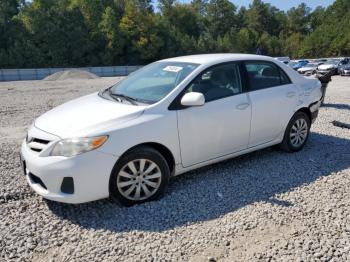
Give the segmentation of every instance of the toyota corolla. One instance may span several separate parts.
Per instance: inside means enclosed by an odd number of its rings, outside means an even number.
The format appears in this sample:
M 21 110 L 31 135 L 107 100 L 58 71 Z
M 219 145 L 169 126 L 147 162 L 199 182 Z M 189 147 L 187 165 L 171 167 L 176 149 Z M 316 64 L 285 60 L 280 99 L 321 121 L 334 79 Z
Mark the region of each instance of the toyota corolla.
M 33 190 L 47 199 L 69 203 L 81 203 L 110 197 L 115 201 L 126 206 L 156 199 L 164 193 L 171 177 L 196 168 L 274 145 L 278 145 L 287 152 L 296 152 L 302 149 L 308 139 L 311 125 L 317 116 L 322 94 L 319 80 L 305 78 L 289 67 L 272 58 L 263 56 L 238 54 L 212 54 L 178 57 L 159 61 L 148 65 L 130 75 L 122 81 L 101 91 L 70 101 L 51 110 L 35 120 L 21 146 L 21 160 L 26 178 Z

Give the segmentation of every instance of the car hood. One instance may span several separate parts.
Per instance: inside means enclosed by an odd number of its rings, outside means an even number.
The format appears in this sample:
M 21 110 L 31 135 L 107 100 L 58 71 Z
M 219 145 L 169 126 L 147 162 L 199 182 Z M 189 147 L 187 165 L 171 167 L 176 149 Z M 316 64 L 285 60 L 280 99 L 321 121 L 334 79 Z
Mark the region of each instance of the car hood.
M 333 69 L 337 67 L 336 65 L 322 65 L 318 66 L 318 69 L 320 70 L 324 70 Z
M 350 66 L 344 66 L 340 69 L 346 70 L 350 70 Z
M 34 125 L 38 128 L 49 133 L 56 135 L 63 138 L 88 135 L 91 131 L 98 133 L 98 129 L 103 132 L 103 126 L 108 125 L 117 125 L 140 116 L 143 112 L 146 106 L 139 106 L 131 105 L 105 99 L 99 96 L 97 92 L 68 102 L 56 107 L 45 113 L 35 120 Z

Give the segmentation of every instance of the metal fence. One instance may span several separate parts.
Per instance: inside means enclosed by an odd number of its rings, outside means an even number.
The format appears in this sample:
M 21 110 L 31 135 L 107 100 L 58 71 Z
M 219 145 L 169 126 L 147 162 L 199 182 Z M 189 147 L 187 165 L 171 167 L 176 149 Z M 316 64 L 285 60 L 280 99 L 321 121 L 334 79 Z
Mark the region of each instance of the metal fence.
M 0 69 L 0 81 L 9 81 L 32 80 L 41 80 L 47 76 L 60 71 L 64 71 L 73 69 L 77 69 L 87 71 L 95 74 L 101 77 L 125 76 L 140 68 L 141 66 L 111 66 L 109 67 L 93 67 L 71 68 L 50 68 L 28 69 Z

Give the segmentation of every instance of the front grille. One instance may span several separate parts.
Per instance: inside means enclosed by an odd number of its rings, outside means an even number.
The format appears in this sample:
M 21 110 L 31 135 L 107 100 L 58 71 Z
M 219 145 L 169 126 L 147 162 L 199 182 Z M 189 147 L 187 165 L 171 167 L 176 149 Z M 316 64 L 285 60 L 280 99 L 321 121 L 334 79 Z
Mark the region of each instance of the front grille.
M 30 139 L 30 141 L 27 141 L 28 145 L 28 146 L 32 151 L 40 153 L 43 149 L 47 148 L 46 147 L 51 141 L 39 138 L 33 137 L 35 138 Z
M 40 178 L 31 173 L 28 174 L 28 175 L 30 179 L 32 182 L 33 183 L 38 184 L 43 188 L 47 190 L 47 187 L 46 186 Z

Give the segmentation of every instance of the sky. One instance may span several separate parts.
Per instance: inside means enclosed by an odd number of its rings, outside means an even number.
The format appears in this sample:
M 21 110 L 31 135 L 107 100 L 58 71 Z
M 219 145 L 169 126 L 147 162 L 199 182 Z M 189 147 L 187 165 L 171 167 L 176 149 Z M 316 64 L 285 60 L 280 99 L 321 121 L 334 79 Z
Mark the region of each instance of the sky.
M 335 0 L 263 0 L 263 2 L 268 3 L 280 9 L 285 11 L 291 8 L 291 7 L 295 7 L 299 5 L 299 4 L 303 2 L 307 4 L 307 6 L 308 6 L 314 9 L 315 7 L 320 6 L 326 7 L 332 4 Z M 234 4 L 240 7 L 240 6 L 244 6 L 248 7 L 252 0 L 231 0 Z M 191 1 L 189 0 L 180 0 L 179 2 L 187 3 Z

